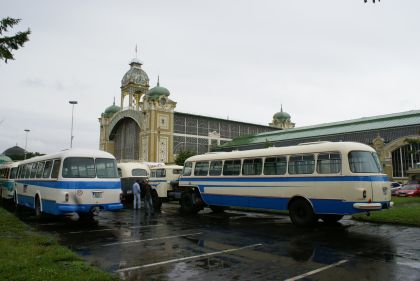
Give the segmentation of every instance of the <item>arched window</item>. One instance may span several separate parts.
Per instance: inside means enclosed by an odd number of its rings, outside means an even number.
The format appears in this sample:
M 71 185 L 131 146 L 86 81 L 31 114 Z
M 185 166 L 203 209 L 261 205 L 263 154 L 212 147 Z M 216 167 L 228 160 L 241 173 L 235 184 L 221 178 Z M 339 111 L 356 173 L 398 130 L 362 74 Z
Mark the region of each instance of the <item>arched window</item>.
M 407 170 L 414 167 L 416 163 L 420 162 L 420 144 L 408 144 L 398 148 L 392 152 L 392 156 L 393 178 L 402 178 L 407 177 Z

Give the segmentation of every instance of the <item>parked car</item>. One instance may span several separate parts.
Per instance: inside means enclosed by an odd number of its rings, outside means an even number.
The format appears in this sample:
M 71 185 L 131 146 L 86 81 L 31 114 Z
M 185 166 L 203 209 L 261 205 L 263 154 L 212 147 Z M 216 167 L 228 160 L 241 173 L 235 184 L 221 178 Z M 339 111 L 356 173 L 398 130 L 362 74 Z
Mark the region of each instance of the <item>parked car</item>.
M 392 196 L 396 196 L 399 190 L 401 189 L 402 186 L 403 185 L 397 182 L 391 182 L 391 194 Z
M 420 196 L 420 184 L 406 184 L 397 192 L 397 196 L 402 197 L 409 197 Z

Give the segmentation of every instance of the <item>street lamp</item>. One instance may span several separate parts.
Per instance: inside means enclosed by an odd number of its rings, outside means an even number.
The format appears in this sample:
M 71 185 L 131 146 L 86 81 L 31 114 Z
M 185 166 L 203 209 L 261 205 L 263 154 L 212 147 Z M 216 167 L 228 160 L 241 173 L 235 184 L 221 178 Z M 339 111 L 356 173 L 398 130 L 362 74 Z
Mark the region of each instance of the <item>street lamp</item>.
M 72 106 L 72 114 L 71 129 L 71 137 L 70 148 L 72 148 L 72 144 L 74 136 L 73 135 L 73 122 L 74 106 L 75 104 L 79 104 L 78 103 L 77 101 L 69 101 L 69 104 L 73 105 Z
M 28 133 L 31 131 L 28 129 L 26 129 L 24 130 L 26 134 L 25 143 L 24 156 L 24 160 L 26 159 L 27 153 L 27 143 Z

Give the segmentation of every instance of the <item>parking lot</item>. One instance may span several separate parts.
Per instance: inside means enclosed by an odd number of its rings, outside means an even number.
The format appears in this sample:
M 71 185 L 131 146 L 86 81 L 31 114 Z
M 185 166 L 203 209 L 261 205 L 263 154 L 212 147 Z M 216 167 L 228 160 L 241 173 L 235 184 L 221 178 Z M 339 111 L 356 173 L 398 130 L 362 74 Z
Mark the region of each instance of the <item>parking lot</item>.
M 62 244 L 68 246 L 90 263 L 118 276 L 123 280 L 420 280 L 420 245 L 418 241 L 420 229 L 401 226 L 379 225 L 356 222 L 346 218 L 336 225 L 327 225 L 320 223 L 313 229 L 301 229 L 293 226 L 288 217 L 273 213 L 260 213 L 229 210 L 221 214 L 213 214 L 208 209 L 194 216 L 180 216 L 177 204 L 163 204 L 162 212 L 151 216 L 146 216 L 143 211 L 127 209 L 117 213 L 103 212 L 92 222 L 81 222 L 74 217 L 37 219 L 25 213 L 20 215 L 21 219 L 38 230 L 57 235 Z

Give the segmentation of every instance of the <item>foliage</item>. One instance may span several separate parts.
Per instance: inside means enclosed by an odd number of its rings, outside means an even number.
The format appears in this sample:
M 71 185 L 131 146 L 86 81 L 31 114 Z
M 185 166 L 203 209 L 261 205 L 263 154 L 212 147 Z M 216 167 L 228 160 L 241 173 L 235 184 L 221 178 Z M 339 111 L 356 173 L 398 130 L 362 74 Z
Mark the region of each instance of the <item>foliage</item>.
M 113 276 L 98 269 L 87 265 L 83 260 L 74 253 L 65 247 L 61 246 L 54 237 L 48 235 L 35 232 L 1 207 L 0 210 L 0 247 L 1 251 L 0 260 L 0 266 L 1 280 L 44 281 L 56 280 L 65 281 L 75 280 L 106 281 L 117 280 Z
M 14 60 L 12 52 L 13 50 L 17 50 L 21 47 L 23 47 L 23 44 L 29 40 L 28 36 L 31 32 L 29 28 L 26 32 L 18 32 L 13 36 L 8 36 L 0 37 L 0 59 L 4 60 L 7 63 L 8 60 Z M 8 29 L 19 23 L 20 19 L 16 19 L 7 17 L 0 20 L 0 35 L 2 36 L 4 32 L 8 32 Z
M 183 166 L 186 159 L 192 156 L 196 155 L 196 153 L 192 151 L 188 150 L 182 150 L 177 156 L 175 160 L 175 163 L 178 165 Z

